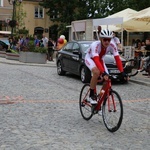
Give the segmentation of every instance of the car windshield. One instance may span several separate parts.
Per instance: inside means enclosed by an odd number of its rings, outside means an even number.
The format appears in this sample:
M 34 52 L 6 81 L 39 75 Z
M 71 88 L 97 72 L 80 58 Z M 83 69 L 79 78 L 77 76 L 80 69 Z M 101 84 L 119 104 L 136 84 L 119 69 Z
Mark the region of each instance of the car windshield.
M 5 39 L 0 39 L 0 41 L 4 42 L 6 45 L 10 45 L 9 40 Z
M 83 53 L 86 53 L 88 48 L 90 47 L 91 43 L 81 43 L 81 48 Z

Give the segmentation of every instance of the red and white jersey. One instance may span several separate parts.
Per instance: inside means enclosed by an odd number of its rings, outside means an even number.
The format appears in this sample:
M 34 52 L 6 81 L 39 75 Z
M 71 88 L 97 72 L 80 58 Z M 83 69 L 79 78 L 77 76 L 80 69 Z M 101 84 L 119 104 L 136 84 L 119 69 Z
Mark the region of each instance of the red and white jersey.
M 112 39 L 110 43 L 110 44 L 106 49 L 102 47 L 101 41 L 96 41 L 92 43 L 87 51 L 86 57 L 94 58 L 95 56 L 99 56 L 100 59 L 104 59 L 103 58 L 106 54 L 110 52 L 115 56 L 120 55 L 118 54 L 118 50 L 116 46 L 116 45 Z

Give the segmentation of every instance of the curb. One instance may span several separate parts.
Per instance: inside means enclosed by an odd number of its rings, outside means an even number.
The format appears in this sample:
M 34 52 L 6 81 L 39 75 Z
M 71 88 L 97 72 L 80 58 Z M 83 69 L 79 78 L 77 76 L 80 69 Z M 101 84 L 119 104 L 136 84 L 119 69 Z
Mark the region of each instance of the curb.
M 138 80 L 130 79 L 130 81 L 137 84 L 144 85 L 150 87 L 150 83 L 144 81 Z
M 15 62 L 17 63 L 11 62 L 5 62 L 7 61 L 3 62 L 5 61 L 0 61 L 0 63 L 4 64 L 15 65 L 20 65 L 29 66 L 33 66 L 46 67 L 56 67 L 55 61 L 54 64 L 35 64 L 27 63 Z

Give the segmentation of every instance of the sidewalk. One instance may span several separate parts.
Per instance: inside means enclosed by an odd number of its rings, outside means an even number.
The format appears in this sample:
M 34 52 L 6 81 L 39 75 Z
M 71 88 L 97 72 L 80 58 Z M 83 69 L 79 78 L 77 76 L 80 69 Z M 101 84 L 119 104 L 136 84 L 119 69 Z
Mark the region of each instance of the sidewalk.
M 148 76 L 142 74 L 146 74 L 144 72 L 140 72 L 135 76 L 130 78 L 130 82 L 132 82 L 143 85 L 148 86 L 150 87 L 150 78 L 148 78 Z
M 56 60 L 55 58 L 53 63 L 53 61 L 47 61 L 47 63 L 45 64 L 41 64 L 27 63 L 23 63 L 16 60 L 11 60 L 1 57 L 0 58 L 0 63 L 2 63 L 14 65 L 23 65 L 32 66 L 36 66 L 51 67 L 56 67 Z M 150 87 L 150 78 L 149 78 L 146 76 L 141 74 L 144 74 L 139 72 L 136 76 L 132 77 L 131 77 L 129 82 L 132 82 L 143 85 L 148 86 Z
M 20 65 L 33 66 L 37 66 L 50 67 L 56 67 L 56 59 L 53 60 L 55 61 L 47 61 L 47 63 L 46 64 L 42 64 L 28 63 L 19 62 L 18 60 L 12 60 L 1 57 L 0 58 L 0 63 L 2 63 L 14 65 Z

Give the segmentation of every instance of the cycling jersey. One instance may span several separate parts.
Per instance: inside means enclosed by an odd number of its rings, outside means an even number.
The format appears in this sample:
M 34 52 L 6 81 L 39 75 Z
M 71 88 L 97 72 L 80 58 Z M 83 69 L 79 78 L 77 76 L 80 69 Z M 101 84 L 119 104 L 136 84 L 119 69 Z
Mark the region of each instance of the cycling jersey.
M 108 73 L 107 67 L 106 66 L 104 62 L 104 56 L 109 53 L 109 52 L 113 54 L 116 61 L 117 66 L 121 73 L 122 71 L 123 73 L 123 68 L 122 63 L 120 59 L 116 45 L 113 40 L 111 40 L 110 45 L 106 48 L 103 47 L 101 43 L 101 41 L 97 41 L 93 42 L 87 51 L 87 53 L 85 57 L 85 63 L 87 67 L 91 70 L 95 67 L 97 66 L 97 67 L 100 71 L 102 74 L 104 71 Z

